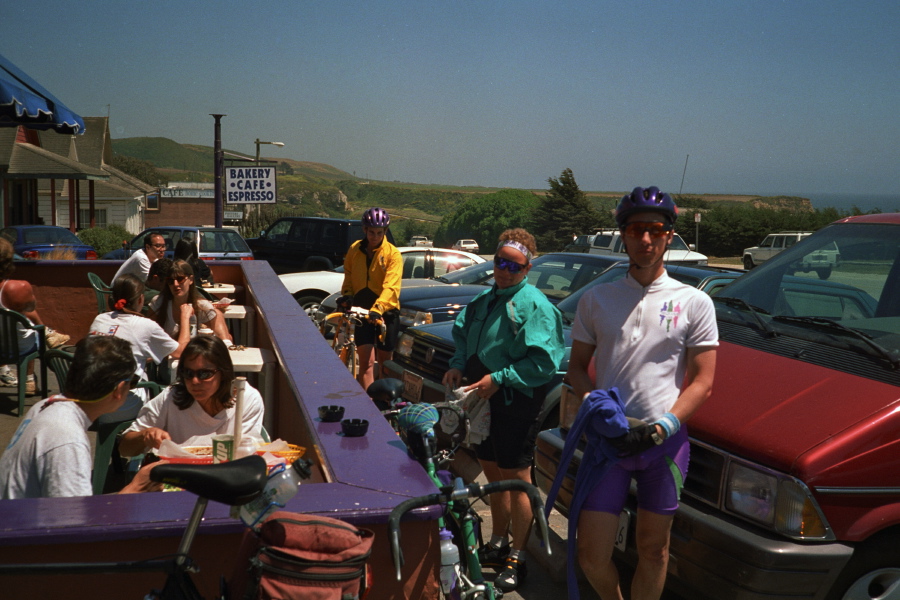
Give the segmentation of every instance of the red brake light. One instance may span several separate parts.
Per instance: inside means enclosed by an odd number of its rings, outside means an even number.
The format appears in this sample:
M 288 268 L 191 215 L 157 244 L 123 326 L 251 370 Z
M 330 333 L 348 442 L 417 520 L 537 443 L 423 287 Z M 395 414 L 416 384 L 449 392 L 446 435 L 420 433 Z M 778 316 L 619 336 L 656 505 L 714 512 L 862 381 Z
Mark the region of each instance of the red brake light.
M 245 256 L 240 258 L 242 259 L 240 260 L 254 260 L 254 257 L 250 256 Z
M 35 259 L 39 259 L 39 252 L 37 251 L 31 250 L 29 251 L 23 251 L 22 256 L 26 259 L 34 260 Z
M 97 252 L 93 250 L 88 250 L 86 253 L 86 259 L 89 260 L 97 260 L 98 258 Z

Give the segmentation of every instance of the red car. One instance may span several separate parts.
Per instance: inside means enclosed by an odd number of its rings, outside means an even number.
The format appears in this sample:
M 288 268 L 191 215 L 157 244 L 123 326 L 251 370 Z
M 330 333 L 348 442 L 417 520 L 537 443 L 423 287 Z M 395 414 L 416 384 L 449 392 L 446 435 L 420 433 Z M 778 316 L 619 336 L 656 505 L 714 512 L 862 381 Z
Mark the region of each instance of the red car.
M 691 439 L 691 464 L 672 531 L 669 581 L 689 598 L 738 600 L 788 598 L 842 599 L 897 598 L 900 587 L 900 213 L 847 217 L 823 229 L 746 274 L 714 296 L 721 341 L 712 396 L 687 424 Z M 564 428 L 543 431 L 537 441 L 536 478 L 545 492 L 554 478 L 565 434 Z M 801 270 L 807 255 L 836 246 L 843 257 L 827 282 Z M 635 563 L 633 501 L 621 521 L 625 561 Z M 572 464 L 556 507 L 564 512 L 568 505 L 576 464 Z

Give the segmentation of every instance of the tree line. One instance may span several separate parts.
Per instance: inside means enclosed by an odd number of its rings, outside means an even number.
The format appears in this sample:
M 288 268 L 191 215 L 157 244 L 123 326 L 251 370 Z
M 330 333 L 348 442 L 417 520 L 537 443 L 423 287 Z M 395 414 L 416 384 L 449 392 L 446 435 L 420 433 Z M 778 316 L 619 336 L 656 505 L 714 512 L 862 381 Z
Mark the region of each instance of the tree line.
M 405 187 L 359 180 L 319 181 L 300 175 L 291 175 L 288 163 L 281 163 L 277 205 L 261 205 L 242 222 L 241 234 L 252 238 L 281 216 L 326 216 L 350 218 L 358 216 L 366 207 L 381 206 L 393 214 L 392 231 L 397 245 L 406 245 L 412 235 L 427 235 L 438 246 L 448 247 L 459 239 L 475 239 L 484 253 L 491 250 L 504 229 L 523 226 L 534 234 L 540 252 L 561 251 L 578 235 L 616 226 L 613 216 L 616 200 L 589 198 L 579 187 L 571 169 L 565 168 L 558 177 L 548 177 L 548 190 L 541 194 L 519 189 L 505 189 L 490 193 L 476 193 L 427 188 Z M 833 208 L 815 209 L 795 197 L 758 198 L 751 202 L 710 201 L 701 197 L 673 194 L 680 213 L 675 229 L 684 240 L 706 255 L 721 257 L 740 256 L 744 248 L 756 245 L 769 233 L 781 231 L 814 231 L 840 218 L 863 213 L 858 209 L 843 212 Z M 165 185 L 165 179 L 150 162 L 117 154 L 113 163 L 119 169 L 153 185 Z M 695 226 L 695 215 L 700 213 L 700 224 Z

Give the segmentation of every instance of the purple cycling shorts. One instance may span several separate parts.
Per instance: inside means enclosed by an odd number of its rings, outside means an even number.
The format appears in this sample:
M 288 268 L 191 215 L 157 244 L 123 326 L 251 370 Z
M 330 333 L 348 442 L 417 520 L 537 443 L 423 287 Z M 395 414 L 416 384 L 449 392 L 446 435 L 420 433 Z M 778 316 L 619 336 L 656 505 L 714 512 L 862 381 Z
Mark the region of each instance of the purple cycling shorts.
M 641 454 L 622 459 L 614 465 L 592 491 L 581 509 L 619 514 L 624 507 L 628 494 L 632 477 L 636 480 L 638 507 L 662 515 L 674 514 L 678 507 L 678 503 L 689 462 L 690 447 L 686 428 L 682 427 L 677 433 L 662 444 Z

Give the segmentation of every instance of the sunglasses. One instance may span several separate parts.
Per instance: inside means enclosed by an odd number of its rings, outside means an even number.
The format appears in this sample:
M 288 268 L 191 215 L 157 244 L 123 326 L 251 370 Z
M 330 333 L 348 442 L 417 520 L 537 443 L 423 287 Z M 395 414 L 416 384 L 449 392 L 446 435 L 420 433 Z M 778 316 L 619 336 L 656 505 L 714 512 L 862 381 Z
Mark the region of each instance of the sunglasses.
M 186 280 L 188 276 L 172 276 L 167 278 L 168 283 L 171 284 L 176 282 L 180 284 Z
M 626 236 L 639 239 L 643 237 L 644 233 L 648 233 L 652 239 L 657 239 L 663 237 L 673 230 L 673 225 L 659 222 L 633 222 L 623 226 L 622 231 Z
M 187 368 L 185 368 L 181 371 L 185 381 L 187 381 L 195 378 L 195 377 L 201 381 L 209 381 L 220 369 L 202 369 L 194 370 Z
M 162 244 L 151 244 L 152 247 L 157 248 L 165 249 L 166 248 L 166 244 L 164 243 Z
M 512 274 L 517 274 L 528 266 L 527 264 L 523 265 L 514 261 L 497 256 L 494 256 L 494 264 L 497 269 L 505 270 Z

